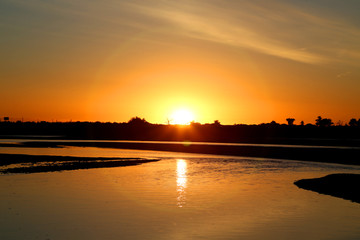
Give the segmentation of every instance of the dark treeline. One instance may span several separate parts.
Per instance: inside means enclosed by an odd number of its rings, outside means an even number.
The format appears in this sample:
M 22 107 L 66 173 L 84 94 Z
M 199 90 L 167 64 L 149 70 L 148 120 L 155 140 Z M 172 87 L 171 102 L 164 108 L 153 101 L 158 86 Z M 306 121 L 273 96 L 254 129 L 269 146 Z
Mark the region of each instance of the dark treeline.
M 15 136 L 24 136 L 25 138 L 36 135 L 47 136 L 55 136 L 66 139 L 93 139 L 116 140 L 144 140 L 167 141 L 189 141 L 212 142 L 253 143 L 307 144 L 320 145 L 337 145 L 360 146 L 360 124 L 354 124 L 342 126 L 335 126 L 326 120 L 324 125 L 318 124 L 322 120 L 318 118 L 315 125 L 309 124 L 305 125 L 281 124 L 274 122 L 256 125 L 221 125 L 217 120 L 212 124 L 208 124 L 192 123 L 187 126 L 170 125 L 152 124 L 141 118 L 136 117 L 125 123 L 78 122 L 14 122 L 6 121 L 0 122 L 0 135 L 8 137 Z

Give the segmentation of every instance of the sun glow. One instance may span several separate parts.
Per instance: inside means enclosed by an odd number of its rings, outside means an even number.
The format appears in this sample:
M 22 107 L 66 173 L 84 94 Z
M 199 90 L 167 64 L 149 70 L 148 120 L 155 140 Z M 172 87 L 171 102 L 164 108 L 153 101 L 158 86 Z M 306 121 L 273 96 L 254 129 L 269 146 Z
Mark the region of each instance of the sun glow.
M 185 125 L 189 125 L 193 120 L 194 122 L 194 118 L 193 113 L 186 109 L 180 109 L 175 111 L 174 111 L 170 117 L 170 119 L 169 119 L 171 124 Z

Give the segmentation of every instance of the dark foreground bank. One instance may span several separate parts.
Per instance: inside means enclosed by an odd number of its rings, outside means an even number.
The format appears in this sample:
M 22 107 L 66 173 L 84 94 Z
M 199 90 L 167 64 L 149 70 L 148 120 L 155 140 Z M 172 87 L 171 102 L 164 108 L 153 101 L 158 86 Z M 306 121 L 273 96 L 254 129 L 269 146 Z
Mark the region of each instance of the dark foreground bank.
M 81 157 L 59 156 L 36 155 L 16 154 L 0 154 L 0 173 L 6 174 L 9 173 L 29 173 L 48 172 L 70 170 L 86 169 L 95 168 L 102 168 L 132 166 L 150 162 L 159 161 L 158 159 L 127 158 L 113 158 L 91 157 Z
M 332 174 L 324 177 L 312 179 L 304 179 L 296 181 L 294 184 L 300 188 L 317 192 L 323 194 L 329 195 L 353 201 L 353 202 L 360 203 L 360 192 L 359 188 L 360 184 L 360 174 Z

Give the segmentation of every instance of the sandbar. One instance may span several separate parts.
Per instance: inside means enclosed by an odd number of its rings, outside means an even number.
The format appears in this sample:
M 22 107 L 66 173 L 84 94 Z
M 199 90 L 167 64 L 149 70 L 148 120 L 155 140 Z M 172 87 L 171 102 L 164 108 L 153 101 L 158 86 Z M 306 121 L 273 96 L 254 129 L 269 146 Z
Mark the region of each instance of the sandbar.
M 38 155 L 16 154 L 0 154 L 0 173 L 6 174 L 11 173 L 29 173 L 48 172 L 70 170 L 97 168 L 122 167 L 128 166 L 132 166 L 150 162 L 160 161 L 158 159 L 132 158 L 116 158 L 94 157 L 83 157 L 61 156 Z

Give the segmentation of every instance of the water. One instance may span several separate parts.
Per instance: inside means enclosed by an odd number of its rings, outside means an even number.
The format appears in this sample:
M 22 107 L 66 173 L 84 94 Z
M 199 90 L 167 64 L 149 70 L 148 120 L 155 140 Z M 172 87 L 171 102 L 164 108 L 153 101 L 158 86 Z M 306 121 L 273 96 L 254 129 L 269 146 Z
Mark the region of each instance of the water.
M 131 157 L 160 158 L 161 161 L 126 167 L 68 171 L 47 173 L 0 175 L 0 239 L 88 239 L 251 239 L 360 239 L 360 205 L 349 201 L 300 189 L 293 184 L 294 180 L 323 176 L 331 173 L 344 172 L 359 173 L 360 167 L 307 162 L 192 154 L 149 151 L 69 147 L 44 149 L 30 148 L 0 148 L 0 152 L 76 156 Z

